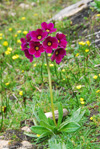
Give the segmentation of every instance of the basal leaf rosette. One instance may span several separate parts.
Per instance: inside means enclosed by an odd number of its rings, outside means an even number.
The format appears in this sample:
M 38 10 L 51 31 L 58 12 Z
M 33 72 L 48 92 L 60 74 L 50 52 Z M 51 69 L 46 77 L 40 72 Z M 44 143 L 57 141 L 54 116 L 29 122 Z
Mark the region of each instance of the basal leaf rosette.
M 41 25 L 41 29 L 37 29 L 36 31 L 29 31 L 29 33 L 25 35 L 27 36 L 25 37 L 20 39 L 21 41 L 21 50 L 24 51 L 25 56 L 30 60 L 31 63 L 33 61 L 33 57 L 38 58 L 41 56 L 41 53 L 46 52 L 46 53 L 50 53 L 52 54 L 51 59 L 53 61 L 55 60 L 57 64 L 61 64 L 60 63 L 66 54 L 65 48 L 66 48 L 67 43 L 65 35 L 62 33 L 58 33 L 57 32 L 56 37 L 52 37 L 52 33 L 56 31 L 58 29 L 54 28 L 54 24 L 53 23 L 49 23 L 43 22 Z

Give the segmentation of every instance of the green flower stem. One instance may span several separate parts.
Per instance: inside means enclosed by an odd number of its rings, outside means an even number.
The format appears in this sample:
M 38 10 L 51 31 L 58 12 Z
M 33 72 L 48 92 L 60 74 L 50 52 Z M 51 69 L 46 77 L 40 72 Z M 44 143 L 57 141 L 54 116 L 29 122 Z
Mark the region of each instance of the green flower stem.
M 51 80 L 50 69 L 48 60 L 47 53 L 45 51 L 46 60 L 48 73 L 49 85 L 50 90 L 51 104 L 52 113 L 53 117 L 53 122 L 54 120 L 55 125 L 58 125 L 56 123 L 54 111 L 54 107 L 53 100 L 52 87 Z

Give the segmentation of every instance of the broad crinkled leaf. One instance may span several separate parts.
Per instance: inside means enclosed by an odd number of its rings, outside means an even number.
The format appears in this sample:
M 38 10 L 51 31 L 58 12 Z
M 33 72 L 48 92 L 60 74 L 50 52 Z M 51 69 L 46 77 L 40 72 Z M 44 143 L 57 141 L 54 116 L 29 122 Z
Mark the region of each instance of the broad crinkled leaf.
M 46 116 L 40 107 L 39 110 L 38 115 L 39 113 L 39 119 L 48 123 L 48 120 Z
M 29 129 L 31 129 L 31 131 L 37 134 L 41 134 L 40 135 L 45 132 L 52 132 L 50 130 L 42 126 L 33 126 Z
M 59 117 L 58 118 L 58 128 L 60 124 L 61 124 L 63 116 L 63 108 L 61 103 L 59 103 L 58 108 Z

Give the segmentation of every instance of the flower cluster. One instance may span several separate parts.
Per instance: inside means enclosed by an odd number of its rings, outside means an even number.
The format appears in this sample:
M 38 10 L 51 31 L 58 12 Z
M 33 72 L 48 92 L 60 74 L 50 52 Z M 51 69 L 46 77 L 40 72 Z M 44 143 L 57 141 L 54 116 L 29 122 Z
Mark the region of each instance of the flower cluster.
M 37 29 L 36 31 L 29 31 L 29 33 L 27 33 L 25 38 L 21 38 L 21 50 L 24 51 L 25 55 L 30 61 L 31 63 L 33 60 L 33 55 L 36 59 L 37 58 L 41 56 L 41 53 L 45 52 L 48 53 L 52 54 L 51 59 L 52 61 L 56 60 L 56 63 L 59 64 L 62 60 L 63 58 L 66 54 L 66 50 L 65 50 L 67 43 L 65 35 L 62 33 L 57 33 L 55 38 L 49 35 L 57 30 L 58 29 L 54 28 L 54 24 L 52 23 L 46 24 L 48 23 L 44 22 L 41 25 L 41 29 Z

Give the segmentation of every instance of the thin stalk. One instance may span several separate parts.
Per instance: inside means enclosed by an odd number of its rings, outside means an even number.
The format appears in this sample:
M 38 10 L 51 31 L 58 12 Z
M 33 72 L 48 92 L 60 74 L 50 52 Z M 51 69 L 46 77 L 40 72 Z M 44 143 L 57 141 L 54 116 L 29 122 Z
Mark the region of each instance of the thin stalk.
M 45 54 L 46 60 L 48 73 L 49 85 L 50 91 L 51 103 L 51 107 L 53 118 L 54 124 L 57 125 L 56 123 L 54 111 L 54 107 L 53 100 L 52 87 L 51 79 L 50 70 L 48 59 L 46 51 Z

